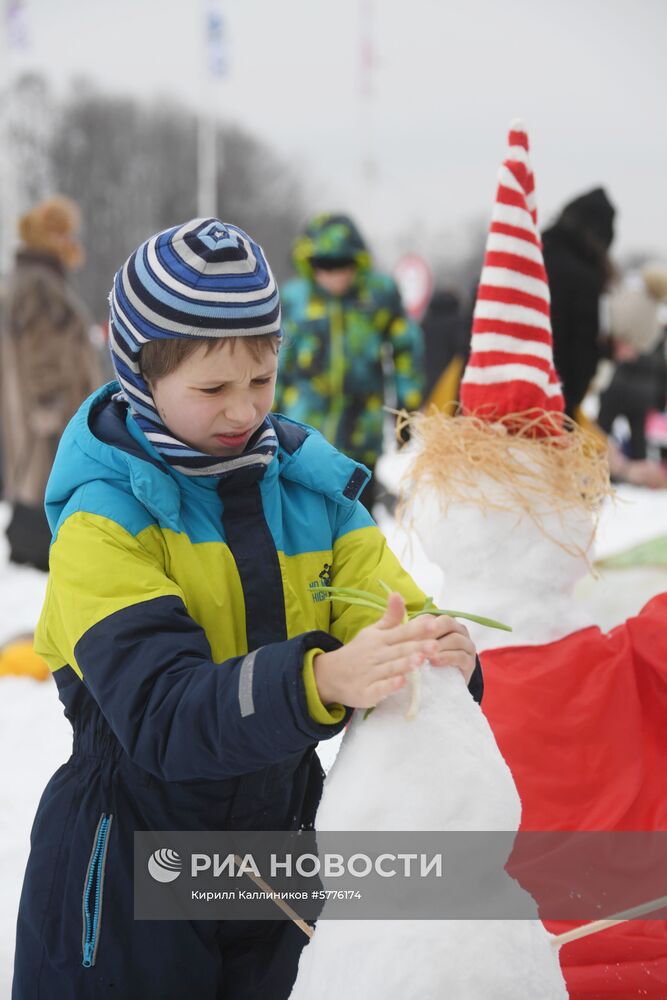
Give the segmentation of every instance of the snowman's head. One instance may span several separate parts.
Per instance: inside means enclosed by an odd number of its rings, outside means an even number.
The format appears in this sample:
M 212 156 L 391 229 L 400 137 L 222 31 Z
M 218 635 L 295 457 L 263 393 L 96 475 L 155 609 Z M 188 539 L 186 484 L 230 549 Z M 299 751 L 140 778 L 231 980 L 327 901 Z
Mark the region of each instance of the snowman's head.
M 446 579 L 472 580 L 496 587 L 515 582 L 554 593 L 568 591 L 589 570 L 598 506 L 609 488 L 603 444 L 577 428 L 548 440 L 524 437 L 498 424 L 488 424 L 469 417 L 449 417 L 439 413 L 420 418 L 414 423 L 419 449 L 406 480 L 406 521 L 412 524 L 430 558 L 442 568 Z
M 591 511 L 578 507 L 556 509 L 546 499 L 541 505 L 534 501 L 529 510 L 501 505 L 508 499 L 495 482 L 480 474 L 478 492 L 466 499 L 458 497 L 445 504 L 434 485 L 425 485 L 416 493 L 410 506 L 414 529 L 430 559 L 442 568 L 445 580 L 470 581 L 483 589 L 510 586 L 516 583 L 523 589 L 528 587 L 539 592 L 568 592 L 588 572 L 595 529 L 594 517 Z

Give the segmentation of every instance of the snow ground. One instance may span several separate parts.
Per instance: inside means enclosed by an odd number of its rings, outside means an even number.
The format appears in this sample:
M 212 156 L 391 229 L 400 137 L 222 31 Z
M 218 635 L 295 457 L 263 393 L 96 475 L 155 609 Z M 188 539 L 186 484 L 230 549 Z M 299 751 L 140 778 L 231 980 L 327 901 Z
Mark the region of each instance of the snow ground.
M 55 770 L 69 757 L 71 750 L 71 728 L 62 712 L 53 681 L 39 682 L 27 677 L 0 676 L 0 997 L 10 997 L 15 931 L 15 923 L 24 869 L 28 857 L 30 829 L 43 788 Z M 4 530 L 8 517 L 7 505 L 0 504 L 0 644 L 24 633 L 31 633 L 40 612 L 46 589 L 46 574 L 26 567 L 11 566 L 8 562 Z
M 55 686 L 51 681 L 40 683 L 28 678 L 0 677 L 0 997 L 9 996 L 17 910 L 23 874 L 29 850 L 29 832 L 41 793 L 51 774 L 69 757 L 72 733 L 58 702 Z M 623 570 L 605 570 L 598 579 L 589 576 L 578 585 L 577 598 L 589 608 L 596 622 L 606 630 L 638 611 L 651 596 L 667 590 L 667 569 L 642 568 Z M 667 494 L 621 486 L 618 501 L 604 506 L 598 535 L 597 556 L 608 556 L 660 534 L 667 534 Z M 8 565 L 4 529 L 8 517 L 6 505 L 0 505 L 0 644 L 21 633 L 33 631 L 46 590 L 46 576 L 38 571 Z M 391 518 L 378 510 L 380 524 L 397 554 L 427 593 L 437 592 L 441 571 L 428 560 L 416 539 L 411 542 Z M 336 753 L 336 742 L 321 745 L 322 762 L 329 767 Z

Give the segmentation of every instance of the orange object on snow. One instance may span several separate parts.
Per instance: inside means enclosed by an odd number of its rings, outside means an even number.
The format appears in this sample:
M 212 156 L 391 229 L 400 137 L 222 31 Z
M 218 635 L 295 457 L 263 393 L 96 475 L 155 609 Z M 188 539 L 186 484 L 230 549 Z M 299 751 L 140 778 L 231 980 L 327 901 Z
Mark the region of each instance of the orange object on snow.
M 8 675 L 29 676 L 40 681 L 46 680 L 50 674 L 49 668 L 44 660 L 35 653 L 31 639 L 20 639 L 9 643 L 0 649 L 0 677 Z

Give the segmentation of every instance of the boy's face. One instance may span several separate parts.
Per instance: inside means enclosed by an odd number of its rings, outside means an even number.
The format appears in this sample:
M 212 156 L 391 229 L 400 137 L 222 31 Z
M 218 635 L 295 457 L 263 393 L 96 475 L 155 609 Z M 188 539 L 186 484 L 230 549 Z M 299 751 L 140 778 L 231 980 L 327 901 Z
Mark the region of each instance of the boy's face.
M 333 269 L 313 268 L 313 275 L 316 283 L 331 295 L 336 296 L 342 296 L 346 294 L 352 286 L 355 280 L 357 271 L 356 266 L 354 264 Z
M 259 362 L 255 361 L 240 338 L 233 346 L 222 338 L 218 346 L 207 354 L 203 345 L 185 359 L 175 371 L 150 384 L 153 399 L 164 423 L 177 438 L 197 450 L 210 455 L 223 457 L 241 454 L 251 436 L 259 427 L 270 410 L 274 397 L 278 358 L 271 346 L 267 345 Z

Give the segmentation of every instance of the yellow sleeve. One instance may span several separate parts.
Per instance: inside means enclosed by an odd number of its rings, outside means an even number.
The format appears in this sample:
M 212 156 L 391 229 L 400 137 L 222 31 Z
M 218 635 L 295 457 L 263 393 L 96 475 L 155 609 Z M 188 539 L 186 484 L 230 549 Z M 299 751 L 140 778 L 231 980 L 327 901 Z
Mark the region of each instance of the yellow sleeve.
M 408 612 L 422 609 L 427 597 L 400 564 L 379 528 L 374 524 L 356 528 L 339 536 L 334 543 L 331 586 L 352 588 L 371 592 L 380 596 L 387 595 L 380 580 L 403 596 Z M 333 600 L 330 633 L 343 643 L 347 643 L 364 627 L 377 621 L 380 615 L 372 609 Z
M 185 602 L 183 591 L 165 574 L 160 551 L 159 532 L 150 528 L 135 536 L 115 522 L 101 515 L 80 511 L 69 516 L 61 527 L 50 551 L 50 570 L 46 599 L 35 633 L 35 649 L 54 671 L 64 664 L 70 664 L 81 678 L 82 672 L 76 660 L 74 650 L 81 637 L 96 624 L 120 610 L 161 596 L 174 595 Z
M 319 696 L 315 679 L 313 664 L 314 657 L 323 651 L 316 648 L 310 650 L 305 654 L 302 674 L 305 686 L 308 710 L 312 719 L 322 725 L 340 723 L 345 715 L 345 709 L 343 705 L 336 703 L 324 707 Z

